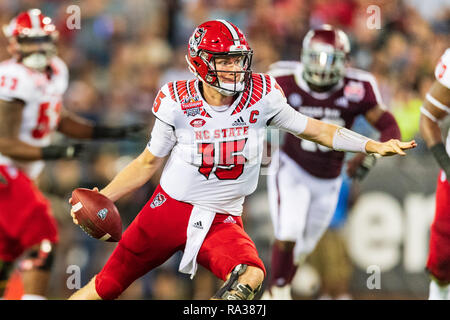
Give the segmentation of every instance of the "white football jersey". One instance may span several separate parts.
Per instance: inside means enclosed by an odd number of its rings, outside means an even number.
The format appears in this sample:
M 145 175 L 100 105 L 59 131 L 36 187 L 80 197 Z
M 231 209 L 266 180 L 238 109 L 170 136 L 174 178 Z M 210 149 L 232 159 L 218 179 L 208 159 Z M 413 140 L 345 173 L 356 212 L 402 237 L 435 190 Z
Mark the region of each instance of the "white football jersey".
M 28 68 L 12 59 L 0 63 L 0 100 L 11 101 L 15 99 L 23 100 L 25 104 L 22 115 L 22 121 L 20 129 L 19 138 L 22 141 L 33 146 L 44 147 L 50 144 L 50 134 L 56 129 L 59 119 L 60 111 L 62 104 L 62 97 L 68 86 L 68 70 L 66 65 L 61 59 L 54 57 L 51 63 L 52 75 L 50 78 L 44 73 Z M 43 161 L 20 161 L 14 160 L 0 154 L 0 164 L 12 164 L 22 169 L 32 179 L 36 177 L 41 171 L 44 165 Z
M 435 69 L 435 76 L 438 81 L 444 86 L 450 89 L 450 48 L 447 48 L 446 50 L 440 59 Z
M 221 107 L 211 107 L 203 98 L 199 90 L 199 80 L 178 81 L 169 83 L 162 87 L 153 106 L 153 112 L 156 118 L 172 127 L 174 136 L 172 151 L 162 174 L 160 182 L 163 189 L 174 199 L 190 203 L 220 213 L 226 213 L 234 215 L 241 215 L 244 198 L 256 190 L 262 157 L 265 129 L 270 121 L 273 125 L 283 128 L 279 114 L 290 115 L 283 120 L 286 126 L 298 134 L 302 132 L 306 126 L 307 118 L 294 111 L 287 103 L 283 93 L 273 77 L 262 74 L 253 74 L 247 90 L 240 94 L 231 106 Z M 156 146 L 158 142 L 152 131 L 152 137 L 149 143 L 149 150 L 159 157 Z
M 441 57 L 437 64 L 434 72 L 436 80 L 442 85 L 449 89 L 450 89 L 450 48 L 447 48 L 443 55 Z M 434 100 L 430 102 L 434 105 L 445 110 L 449 113 L 450 111 L 450 106 L 445 106 L 439 101 L 427 94 L 427 100 Z M 448 130 L 446 141 L 446 149 L 450 157 L 450 129 Z

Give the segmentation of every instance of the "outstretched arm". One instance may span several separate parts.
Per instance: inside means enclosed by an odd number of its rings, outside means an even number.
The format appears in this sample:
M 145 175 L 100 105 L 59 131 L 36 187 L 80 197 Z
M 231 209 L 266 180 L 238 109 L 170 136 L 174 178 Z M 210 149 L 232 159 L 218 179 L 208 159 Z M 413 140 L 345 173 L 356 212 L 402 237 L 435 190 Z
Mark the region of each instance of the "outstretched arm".
M 385 142 L 378 142 L 365 137 L 345 128 L 308 117 L 296 111 L 288 104 L 281 90 L 274 90 L 273 96 L 273 103 L 276 107 L 277 113 L 268 120 L 267 124 L 289 132 L 297 137 L 315 142 L 338 151 L 351 152 L 360 152 L 370 154 L 378 154 L 382 156 L 388 156 L 396 154 L 405 155 L 404 150 L 410 149 L 416 147 L 415 141 L 406 142 L 402 142 L 396 139 L 391 139 Z
M 2 124 L 0 127 L 0 153 L 6 156 L 16 160 L 30 161 L 44 159 L 72 158 L 76 156 L 79 151 L 79 146 L 74 145 L 39 147 L 33 146 L 20 140 L 19 137 L 20 129 L 22 122 L 22 115 L 24 107 L 24 102 L 16 99 L 10 101 L 0 100 L 0 123 Z
M 323 122 L 312 118 L 308 118 L 305 130 L 301 134 L 297 135 L 301 138 L 309 140 L 339 151 L 354 152 L 361 152 L 370 154 L 374 153 L 383 156 L 389 156 L 397 154 L 406 155 L 405 150 L 413 148 L 416 146 L 415 141 L 406 142 L 402 142 L 396 139 L 391 139 L 385 142 L 378 142 L 363 136 L 355 132 L 336 125 Z
M 10 101 L 0 100 L 0 123 L 3 123 L 0 127 L 0 153 L 6 156 L 19 160 L 34 160 L 41 159 L 41 148 L 27 144 L 19 140 L 19 135 L 22 118 L 22 114 L 24 106 L 24 102 L 19 100 L 14 100 Z
M 83 118 L 72 112 L 64 108 L 62 108 L 60 121 L 58 125 L 58 131 L 69 137 L 77 139 L 101 139 L 106 138 L 119 139 L 124 138 L 142 130 L 145 127 L 141 124 L 136 124 L 124 127 L 109 127 L 98 125 L 87 119 Z
M 442 134 L 439 125 L 439 121 L 445 118 L 450 110 L 450 90 L 441 84 L 436 79 L 425 98 L 424 103 L 421 109 L 420 124 L 420 132 L 426 143 L 439 165 L 445 172 L 448 178 L 450 176 L 450 159 L 446 151 L 446 149 L 442 140 Z
M 79 139 L 89 139 L 93 138 L 94 124 L 92 121 L 85 119 L 66 109 L 62 107 L 61 115 L 57 130 L 67 136 L 72 138 Z

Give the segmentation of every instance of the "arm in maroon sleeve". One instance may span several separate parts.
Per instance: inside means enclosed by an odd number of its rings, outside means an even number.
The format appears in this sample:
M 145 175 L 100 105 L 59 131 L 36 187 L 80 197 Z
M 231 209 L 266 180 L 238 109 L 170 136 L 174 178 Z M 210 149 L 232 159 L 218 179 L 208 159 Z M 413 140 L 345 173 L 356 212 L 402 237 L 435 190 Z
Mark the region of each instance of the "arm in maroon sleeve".
M 392 114 L 388 111 L 386 111 L 378 105 L 366 112 L 365 117 L 370 124 L 380 132 L 380 141 L 383 142 L 393 139 L 401 140 L 401 135 L 400 130 L 396 121 Z M 347 176 L 361 180 L 366 176 L 368 172 L 375 164 L 376 160 L 373 156 L 367 157 L 363 154 L 358 154 L 347 162 Z
M 383 142 L 387 141 L 391 139 L 396 139 L 401 140 L 401 135 L 399 127 L 395 119 L 391 113 L 383 109 L 379 106 L 376 107 L 368 111 L 365 116 L 368 122 L 375 128 L 379 131 L 380 135 L 380 141 Z
M 388 111 L 384 111 L 384 112 L 380 117 L 378 121 L 374 124 L 374 126 L 380 133 L 380 141 L 382 142 L 387 141 L 391 139 L 396 139 L 401 140 L 401 133 L 398 125 L 393 115 Z

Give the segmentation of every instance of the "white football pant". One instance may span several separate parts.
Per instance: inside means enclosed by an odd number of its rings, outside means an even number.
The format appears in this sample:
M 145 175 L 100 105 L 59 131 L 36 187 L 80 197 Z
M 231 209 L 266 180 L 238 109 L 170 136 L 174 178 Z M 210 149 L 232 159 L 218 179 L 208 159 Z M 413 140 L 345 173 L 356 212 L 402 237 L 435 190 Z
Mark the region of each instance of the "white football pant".
M 294 250 L 294 262 L 298 265 L 312 252 L 329 225 L 336 209 L 342 178 L 328 179 L 322 179 L 311 175 L 302 168 L 293 160 L 281 151 L 277 151 L 272 157 L 279 157 L 279 161 L 274 161 L 270 164 L 267 185 L 270 208 L 275 238 L 282 241 L 296 242 Z

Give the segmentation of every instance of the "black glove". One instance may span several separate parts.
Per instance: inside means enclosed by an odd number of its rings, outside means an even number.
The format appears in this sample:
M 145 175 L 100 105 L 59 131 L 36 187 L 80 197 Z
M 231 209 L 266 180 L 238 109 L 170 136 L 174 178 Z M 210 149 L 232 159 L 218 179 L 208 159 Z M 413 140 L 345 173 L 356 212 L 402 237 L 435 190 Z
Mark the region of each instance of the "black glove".
M 143 124 L 135 124 L 130 126 L 118 127 L 114 127 L 96 126 L 94 127 L 92 139 L 108 138 L 121 139 L 129 137 L 137 137 L 135 135 L 147 127 Z
M 430 150 L 432 154 L 438 163 L 442 170 L 446 173 L 447 179 L 448 181 L 450 178 L 450 159 L 448 154 L 447 153 L 446 148 L 442 142 L 440 142 L 431 147 Z
M 373 155 L 358 154 L 350 160 L 348 161 L 347 166 L 347 173 L 349 177 L 354 178 L 360 181 L 363 180 L 370 170 L 376 163 L 376 157 Z
M 79 156 L 84 149 L 84 145 L 82 144 L 75 144 L 71 145 L 53 145 L 46 147 L 44 147 L 40 150 L 42 150 L 42 159 L 47 160 L 52 160 L 65 158 L 66 159 L 72 159 Z

